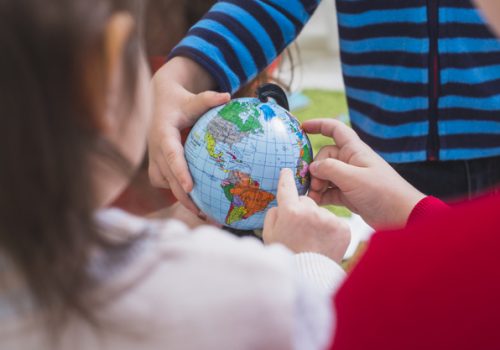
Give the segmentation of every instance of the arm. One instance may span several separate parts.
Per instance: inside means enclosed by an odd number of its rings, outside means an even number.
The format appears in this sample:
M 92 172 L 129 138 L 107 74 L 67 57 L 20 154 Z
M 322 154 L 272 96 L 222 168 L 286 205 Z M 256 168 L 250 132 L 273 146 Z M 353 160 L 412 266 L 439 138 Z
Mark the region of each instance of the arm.
M 137 218 L 130 222 L 129 215 L 114 210 L 114 217 L 108 216 L 106 221 L 115 229 L 134 230 L 130 237 L 136 237 L 139 233 L 143 238 L 133 250 L 133 256 L 123 266 L 123 261 L 117 262 L 120 266 L 118 274 L 106 279 L 105 297 L 113 296 L 114 300 L 104 312 L 111 320 L 134 320 L 130 325 L 140 325 L 141 335 L 140 340 L 142 348 L 161 348 L 160 344 L 169 344 L 172 348 L 247 349 L 324 349 L 330 339 L 333 319 L 330 288 L 325 289 L 325 285 L 342 278 L 344 274 L 340 268 L 336 271 L 334 262 L 318 254 L 310 254 L 309 258 L 300 253 L 296 255 L 278 244 L 265 247 L 258 240 L 251 238 L 238 238 L 212 227 L 204 226 L 192 231 L 177 221 L 148 221 Z M 310 280 L 305 270 L 323 268 L 332 264 L 322 274 L 323 278 Z M 122 222 L 117 215 L 128 216 Z M 186 332 L 197 336 L 186 338 Z M 156 310 L 169 310 L 162 313 Z
M 424 209 L 439 209 L 439 214 L 422 217 L 418 224 L 412 224 L 401 230 L 376 233 L 373 237 L 363 257 L 353 270 L 335 297 L 336 312 L 338 321 L 335 331 L 335 342 L 330 349 L 420 349 L 439 348 L 438 343 L 449 349 L 498 348 L 500 341 L 496 327 L 484 327 L 484 319 L 488 325 L 498 324 L 499 307 L 498 298 L 499 282 L 498 273 L 499 259 L 498 248 L 500 225 L 498 210 L 500 206 L 500 197 L 491 195 L 441 210 L 444 204 L 429 196 L 418 204 Z M 494 344 L 491 339 L 498 339 Z
M 303 125 L 305 131 L 314 134 L 322 134 L 331 138 L 335 141 L 335 145 L 326 146 L 319 151 L 310 167 L 312 178 L 309 196 L 322 205 L 332 204 L 345 206 L 362 216 L 367 223 L 376 229 L 391 228 L 401 228 L 405 226 L 413 209 L 425 196 L 407 182 L 386 162 L 361 140 L 353 130 L 341 122 L 333 119 L 324 119 L 307 121 Z
M 196 214 L 201 214 L 187 194 L 192 190 L 193 184 L 183 153 L 180 131 L 193 125 L 202 114 L 213 107 L 228 102 L 230 96 L 206 91 L 215 90 L 233 92 L 246 83 L 273 61 L 277 56 L 298 34 L 318 5 L 319 0 L 224 0 L 217 3 L 200 22 L 193 27 L 186 38 L 175 48 L 171 55 L 172 59 L 155 74 L 153 81 L 155 104 L 153 123 L 149 136 L 149 173 L 152 184 L 157 187 L 171 188 L 174 195 L 179 201 Z
M 215 85 L 220 91 L 229 92 L 234 92 L 251 80 L 261 71 L 265 69 L 298 35 L 318 5 L 320 0 L 225 0 L 219 2 L 190 30 L 188 34 L 172 52 L 171 57 L 181 56 L 189 58 L 205 69 L 214 80 Z

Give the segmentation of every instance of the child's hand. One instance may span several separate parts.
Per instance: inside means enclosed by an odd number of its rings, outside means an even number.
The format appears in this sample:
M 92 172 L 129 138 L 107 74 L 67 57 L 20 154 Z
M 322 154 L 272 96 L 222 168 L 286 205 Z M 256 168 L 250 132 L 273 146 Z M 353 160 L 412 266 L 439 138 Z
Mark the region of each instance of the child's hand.
M 155 95 L 155 106 L 152 126 L 148 137 L 149 145 L 149 174 L 152 185 L 157 187 L 170 188 L 177 199 L 185 206 L 196 214 L 199 214 L 199 210 L 186 194 L 192 190 L 193 184 L 184 155 L 184 150 L 181 141 L 181 130 L 192 126 L 200 116 L 211 108 L 229 101 L 231 96 L 226 93 L 219 93 L 208 91 L 196 94 L 190 91 L 201 91 L 210 87 L 210 76 L 199 66 L 191 60 L 181 57 L 176 57 L 159 70 L 155 75 L 152 82 Z
M 361 140 L 353 130 L 339 121 L 332 119 L 306 121 L 303 125 L 304 131 L 314 134 L 321 134 L 333 138 L 336 144 L 322 148 L 316 157 L 310 168 L 312 179 L 309 196 L 321 205 L 328 204 L 342 205 L 361 215 L 365 221 L 373 227 L 378 229 L 388 227 L 394 228 L 404 226 L 414 206 L 425 196 L 407 182 L 386 162 Z
M 308 197 L 299 197 L 296 187 L 293 172 L 289 169 L 282 169 L 277 195 L 278 207 L 270 209 L 266 216 L 263 233 L 263 239 L 266 244 L 275 243 L 281 243 L 296 253 L 309 252 L 320 253 L 340 263 L 346 251 L 350 241 L 350 231 L 348 225 L 327 210 L 319 207 Z

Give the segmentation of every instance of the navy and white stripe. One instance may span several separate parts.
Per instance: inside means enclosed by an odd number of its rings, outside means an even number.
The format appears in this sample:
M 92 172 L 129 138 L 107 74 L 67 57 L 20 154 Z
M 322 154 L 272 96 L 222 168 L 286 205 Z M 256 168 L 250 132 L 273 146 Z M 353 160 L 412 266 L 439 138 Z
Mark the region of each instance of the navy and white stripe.
M 468 0 L 337 0 L 337 6 L 343 71 L 352 125 L 364 140 L 390 162 L 411 162 L 428 160 L 435 150 L 435 159 L 446 160 L 479 158 L 500 155 L 500 41 L 491 33 L 480 14 Z M 298 34 L 318 5 L 319 0 L 222 0 L 203 18 L 171 54 L 188 56 L 204 66 L 215 78 L 221 90 L 234 92 L 267 66 Z

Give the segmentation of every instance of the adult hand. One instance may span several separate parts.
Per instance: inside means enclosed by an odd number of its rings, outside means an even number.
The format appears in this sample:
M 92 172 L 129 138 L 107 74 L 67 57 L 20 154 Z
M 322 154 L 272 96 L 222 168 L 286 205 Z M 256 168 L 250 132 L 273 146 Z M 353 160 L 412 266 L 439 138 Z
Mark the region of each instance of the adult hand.
M 148 139 L 149 161 L 149 174 L 152 185 L 157 187 L 170 188 L 177 199 L 185 206 L 196 214 L 200 214 L 198 209 L 187 194 L 192 190 L 193 184 L 184 155 L 184 150 L 181 141 L 181 131 L 193 125 L 199 117 L 211 108 L 226 103 L 230 100 L 230 95 L 226 93 L 219 93 L 207 90 L 215 87 L 215 83 L 210 75 L 200 66 L 192 60 L 182 57 L 176 57 L 163 66 L 155 75 L 152 81 L 155 97 L 155 105 L 152 125 Z
M 303 124 L 304 131 L 313 134 L 321 134 L 334 139 L 335 145 L 323 147 L 317 155 L 310 168 L 312 178 L 309 196 L 321 205 L 329 204 L 342 205 L 361 215 L 368 224 L 377 229 L 384 228 L 396 228 L 405 226 L 409 215 L 417 203 L 425 196 L 406 181 L 384 160 L 359 138 L 353 130 L 341 122 L 333 119 L 310 120 Z
M 280 176 L 277 195 L 278 207 L 270 209 L 267 213 L 264 225 L 263 236 L 265 244 L 276 243 L 283 244 L 296 253 L 311 252 L 322 254 L 340 263 L 348 247 L 350 240 L 350 231 L 348 225 L 324 208 L 318 207 L 312 199 L 304 196 L 300 197 L 297 190 L 293 174 L 290 169 L 283 169 Z

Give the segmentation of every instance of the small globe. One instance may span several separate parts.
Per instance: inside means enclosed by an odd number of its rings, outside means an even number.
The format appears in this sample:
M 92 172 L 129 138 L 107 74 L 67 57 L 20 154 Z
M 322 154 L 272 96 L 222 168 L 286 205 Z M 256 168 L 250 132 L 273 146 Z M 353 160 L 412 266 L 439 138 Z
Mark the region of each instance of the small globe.
M 200 209 L 210 217 L 221 224 L 239 230 L 262 229 L 267 210 L 277 205 L 276 194 L 281 168 L 291 168 L 294 172 L 298 192 L 302 195 L 307 192 L 310 182 L 308 168 L 313 158 L 310 141 L 297 120 L 289 112 L 272 101 L 264 103 L 254 98 L 243 98 L 233 100 L 225 105 L 214 108 L 201 117 L 191 130 L 185 145 L 185 156 L 195 185 L 190 197 Z

